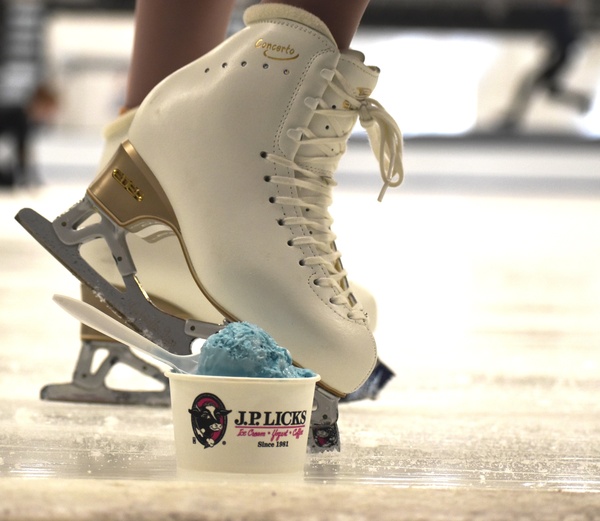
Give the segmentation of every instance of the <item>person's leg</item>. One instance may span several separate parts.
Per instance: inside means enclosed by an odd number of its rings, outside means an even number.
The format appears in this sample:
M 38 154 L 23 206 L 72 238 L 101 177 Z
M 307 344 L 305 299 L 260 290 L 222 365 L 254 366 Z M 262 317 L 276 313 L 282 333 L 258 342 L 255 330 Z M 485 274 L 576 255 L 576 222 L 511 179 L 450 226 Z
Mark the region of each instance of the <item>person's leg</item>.
M 327 26 L 334 37 L 339 49 L 344 50 L 348 49 L 365 11 L 370 0 L 263 0 L 261 3 L 282 3 L 301 8 L 313 14 L 322 20 Z
M 214 48 L 225 39 L 235 0 L 137 0 L 135 14 L 135 34 L 125 104 L 126 108 L 133 108 L 139 105 L 153 87 L 168 75 L 198 58 Z

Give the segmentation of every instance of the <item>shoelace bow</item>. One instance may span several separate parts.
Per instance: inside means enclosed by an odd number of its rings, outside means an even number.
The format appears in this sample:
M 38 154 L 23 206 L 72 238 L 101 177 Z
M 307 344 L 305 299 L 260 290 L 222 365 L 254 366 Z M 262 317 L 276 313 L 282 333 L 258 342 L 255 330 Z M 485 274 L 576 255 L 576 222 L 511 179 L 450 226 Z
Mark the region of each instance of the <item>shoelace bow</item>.
M 403 160 L 403 138 L 401 130 L 393 118 L 378 101 L 368 97 L 355 97 L 351 94 L 353 90 L 341 73 L 335 71 L 334 77 L 338 79 L 339 85 L 330 80 L 330 87 L 347 101 L 351 109 L 358 111 L 360 125 L 366 130 L 372 150 L 378 161 L 380 169 L 380 175 L 383 182 L 383 186 L 378 197 L 378 201 L 382 201 L 386 191 L 390 187 L 398 187 L 404 179 Z
M 311 231 L 311 235 L 294 237 L 288 242 L 290 246 L 313 246 L 320 254 L 305 258 L 301 263 L 306 266 L 322 265 L 330 276 L 316 278 L 314 283 L 319 286 L 337 288 L 337 293 L 331 300 L 332 304 L 350 306 L 349 319 L 365 319 L 364 312 L 356 307 L 356 303 L 347 282 L 347 273 L 341 263 L 341 254 L 335 247 L 336 236 L 331 229 L 332 219 L 327 208 L 332 204 L 331 190 L 337 183 L 333 177 L 334 170 L 345 151 L 349 134 L 347 122 L 354 122 L 357 112 L 360 123 L 367 132 L 372 149 L 380 164 L 380 174 L 384 184 L 377 200 L 382 200 L 387 188 L 399 186 L 403 179 L 402 150 L 402 134 L 397 124 L 378 101 L 365 97 L 354 97 L 351 87 L 339 71 L 323 70 L 321 74 L 328 80 L 329 87 L 348 103 L 347 110 L 341 110 L 330 106 L 321 98 L 306 98 L 303 102 L 317 114 L 325 118 L 335 135 L 330 137 L 320 137 L 308 128 L 290 129 L 287 136 L 297 142 L 300 147 L 317 147 L 319 156 L 296 154 L 295 162 L 272 153 L 263 156 L 273 163 L 292 170 L 299 174 L 294 177 L 270 176 L 266 179 L 281 186 L 296 187 L 299 195 L 295 197 L 279 195 L 271 199 L 272 203 L 304 209 L 301 216 L 286 216 L 278 222 L 283 226 L 305 226 Z

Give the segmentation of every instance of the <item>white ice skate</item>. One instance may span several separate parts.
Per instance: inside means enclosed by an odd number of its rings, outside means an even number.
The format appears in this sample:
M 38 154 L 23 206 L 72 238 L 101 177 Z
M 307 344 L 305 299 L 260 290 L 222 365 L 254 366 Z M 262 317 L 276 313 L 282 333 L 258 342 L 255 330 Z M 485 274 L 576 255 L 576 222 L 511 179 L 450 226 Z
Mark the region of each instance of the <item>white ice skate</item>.
M 377 82 L 378 70 L 365 66 L 357 53 L 340 54 L 327 28 L 314 16 L 294 8 L 273 4 L 251 7 L 246 14 L 247 27 L 212 52 L 167 78 L 152 91 L 134 116 L 128 138 L 90 186 L 83 200 L 51 224 L 31 210 L 22 210 L 16 217 L 25 228 L 138 332 L 175 354 L 189 354 L 192 339 L 214 333 L 215 323 L 172 315 L 151 304 L 139 280 L 133 254 L 128 245 L 131 235 L 138 234 L 148 241 L 177 240 L 191 277 L 217 311 L 228 321 L 243 320 L 260 325 L 292 353 L 296 364 L 311 368 L 322 376 L 314 432 L 335 428 L 338 399 L 357 390 L 367 379 L 378 361 L 375 344 L 365 315 L 352 292 L 335 245 L 328 208 L 334 183 L 333 174 L 358 116 L 368 132 L 380 163 L 385 188 L 398 185 L 402 179 L 400 131 L 388 114 L 368 96 Z M 79 246 L 100 236 L 107 242 L 119 271 L 125 291 L 116 288 L 83 259 Z M 338 445 L 332 434 L 316 441 L 320 446 Z M 100 221 L 88 224 L 96 213 Z
M 80 353 L 70 382 L 47 384 L 41 391 L 41 398 L 46 400 L 94 403 L 132 404 L 156 406 L 168 406 L 170 402 L 168 382 L 161 368 L 138 356 L 126 345 L 82 323 Z M 221 325 L 224 319 L 198 289 L 189 271 L 175 235 L 168 236 L 156 243 L 151 243 L 133 234 L 127 234 L 128 246 L 136 263 L 137 275 L 151 300 L 158 308 L 181 318 L 191 318 Z M 85 261 L 105 279 L 117 288 L 122 282 L 109 248 L 103 238 L 81 244 L 80 252 Z M 101 165 L 108 163 L 121 143 L 127 139 L 131 122 L 136 111 L 132 110 L 120 116 L 104 129 L 105 147 L 100 161 Z M 121 363 L 160 383 L 160 390 L 135 389 L 117 389 L 109 383 L 110 372 L 118 368 Z M 393 375 L 392 371 L 380 361 L 367 381 L 355 392 L 345 397 L 344 401 L 375 398 Z M 353 292 L 365 310 L 370 328 L 375 330 L 377 319 L 377 306 L 373 295 L 360 285 L 352 283 Z M 98 298 L 86 285 L 81 285 L 82 300 L 114 318 L 118 318 L 102 300 Z M 93 218 L 85 223 L 90 224 Z
M 125 345 L 82 323 L 81 328 L 81 348 L 70 383 L 52 383 L 43 387 L 40 394 L 43 400 L 97 403 L 132 404 L 158 406 L 169 406 L 170 400 L 168 381 L 161 368 L 138 356 Z M 184 319 L 193 318 L 215 324 L 215 332 L 224 320 L 198 289 L 190 273 L 176 237 L 171 234 L 156 242 L 150 242 L 133 233 L 127 235 L 127 243 L 136 264 L 137 275 L 153 304 L 163 311 Z M 81 244 L 80 255 L 101 277 L 116 287 L 123 287 L 123 282 L 106 241 L 100 238 Z M 128 135 L 135 109 L 120 116 L 104 129 L 105 146 L 99 163 L 105 166 Z M 121 363 L 159 383 L 152 386 L 158 390 L 148 390 L 149 385 L 141 385 L 139 389 L 126 389 L 116 388 L 109 383 L 110 372 L 118 368 Z M 110 307 L 87 286 L 82 283 L 81 292 L 82 300 L 114 318 L 120 318 L 111 312 Z M 83 224 L 87 226 L 99 220 L 99 216 L 95 214 Z

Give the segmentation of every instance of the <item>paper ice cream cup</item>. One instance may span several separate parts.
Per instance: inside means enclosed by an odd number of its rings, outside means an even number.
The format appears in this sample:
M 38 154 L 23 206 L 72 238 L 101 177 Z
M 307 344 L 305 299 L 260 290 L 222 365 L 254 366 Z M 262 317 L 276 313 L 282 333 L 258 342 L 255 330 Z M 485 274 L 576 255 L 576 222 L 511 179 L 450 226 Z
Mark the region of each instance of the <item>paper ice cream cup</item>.
M 168 372 L 170 387 L 177 465 L 179 469 L 186 471 L 264 474 L 303 472 L 307 449 L 307 442 L 316 383 L 321 377 L 301 378 L 254 378 L 203 376 Z

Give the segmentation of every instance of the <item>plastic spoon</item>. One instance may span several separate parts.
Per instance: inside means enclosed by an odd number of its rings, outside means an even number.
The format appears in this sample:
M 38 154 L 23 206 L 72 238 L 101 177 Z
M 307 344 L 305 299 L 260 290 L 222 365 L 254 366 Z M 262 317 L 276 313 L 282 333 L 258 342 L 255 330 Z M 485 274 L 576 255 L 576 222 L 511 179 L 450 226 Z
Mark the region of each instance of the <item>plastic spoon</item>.
M 54 295 L 53 300 L 63 309 L 81 322 L 133 348 L 143 351 L 158 360 L 168 365 L 178 372 L 195 374 L 198 366 L 200 354 L 180 355 L 173 354 L 121 323 L 92 306 L 79 300 L 62 295 Z

